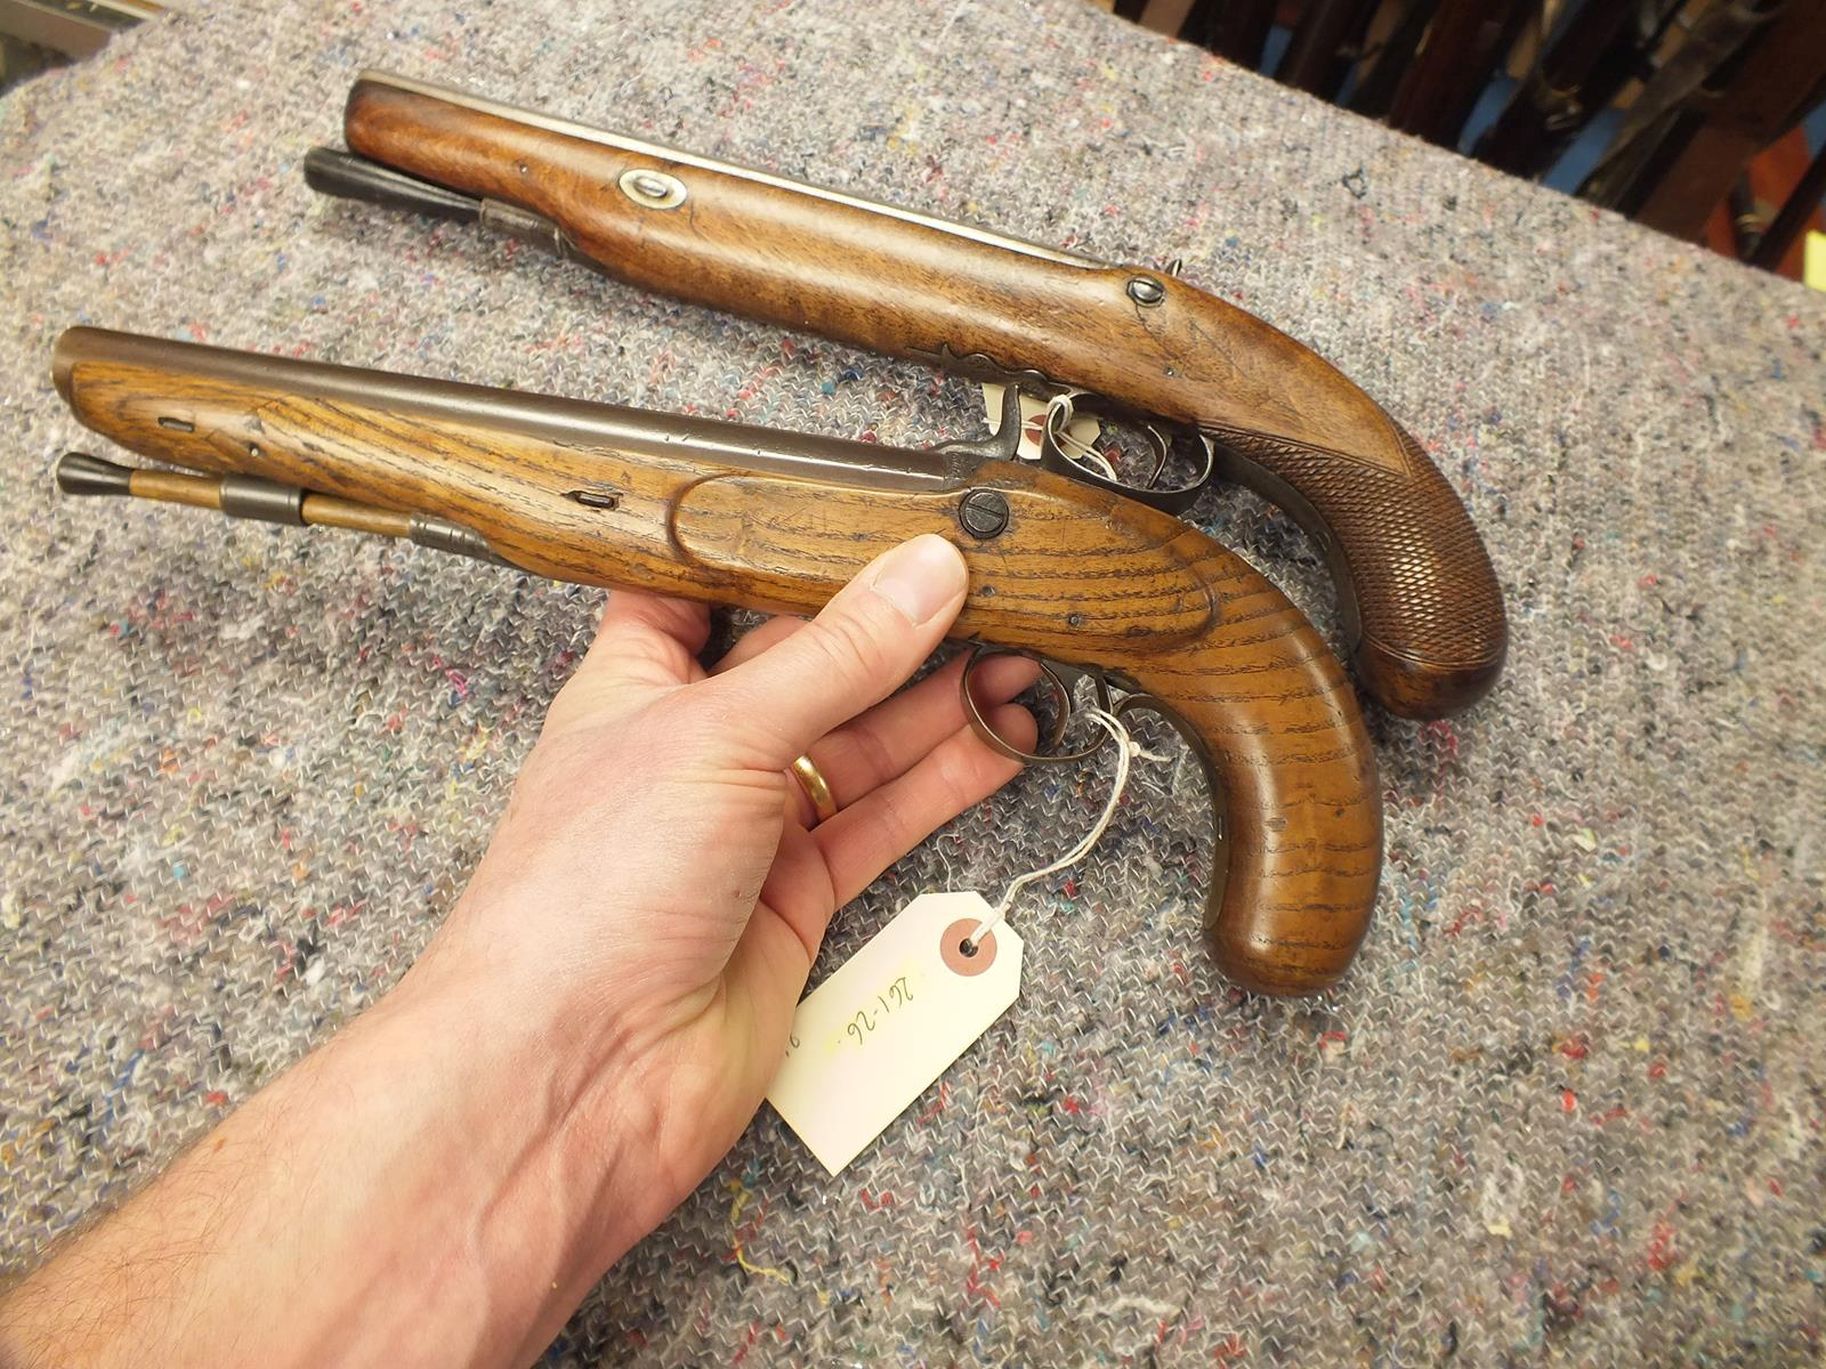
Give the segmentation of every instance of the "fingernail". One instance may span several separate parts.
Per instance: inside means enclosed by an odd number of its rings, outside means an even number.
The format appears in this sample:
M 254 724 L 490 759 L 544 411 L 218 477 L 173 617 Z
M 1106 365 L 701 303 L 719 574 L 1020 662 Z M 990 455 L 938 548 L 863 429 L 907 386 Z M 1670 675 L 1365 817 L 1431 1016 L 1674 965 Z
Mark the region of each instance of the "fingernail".
M 968 576 L 962 556 L 952 544 L 936 534 L 925 534 L 892 550 L 879 561 L 870 588 L 896 608 L 915 626 L 923 625 L 965 591 Z

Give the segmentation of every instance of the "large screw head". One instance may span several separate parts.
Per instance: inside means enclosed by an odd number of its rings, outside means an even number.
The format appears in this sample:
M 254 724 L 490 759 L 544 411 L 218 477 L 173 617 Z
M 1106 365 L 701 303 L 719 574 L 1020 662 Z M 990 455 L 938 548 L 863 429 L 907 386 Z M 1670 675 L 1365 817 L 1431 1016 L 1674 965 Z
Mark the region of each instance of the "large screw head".
M 1005 496 L 999 490 L 981 489 L 969 492 L 960 503 L 958 515 L 961 526 L 974 537 L 985 540 L 997 536 L 1007 528 L 1010 518 L 1010 509 Z

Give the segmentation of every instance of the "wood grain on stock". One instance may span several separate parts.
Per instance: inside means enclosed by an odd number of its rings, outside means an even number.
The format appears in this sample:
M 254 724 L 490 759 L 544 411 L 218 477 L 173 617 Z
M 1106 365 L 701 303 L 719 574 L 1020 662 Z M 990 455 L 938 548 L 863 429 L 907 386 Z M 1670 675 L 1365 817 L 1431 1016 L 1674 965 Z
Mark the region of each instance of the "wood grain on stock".
M 352 151 L 441 185 L 530 209 L 561 224 L 573 246 L 621 280 L 692 301 L 902 356 L 939 358 L 969 373 L 971 357 L 1098 392 L 1142 412 L 1197 425 L 1221 445 L 1220 472 L 1285 507 L 1324 548 L 1339 589 L 1345 631 L 1361 681 L 1384 706 L 1406 716 L 1435 718 L 1481 698 L 1499 675 L 1508 641 L 1502 595 L 1485 549 L 1457 495 L 1415 441 L 1360 389 L 1314 352 L 1252 315 L 1164 274 L 1017 251 L 761 181 L 628 151 L 387 84 L 383 78 L 358 81 L 348 99 L 344 133 Z M 688 197 L 675 209 L 642 208 L 617 188 L 622 173 L 639 167 L 676 175 Z M 1162 302 L 1142 308 L 1126 292 L 1138 276 L 1160 286 Z
M 363 503 L 456 519 L 484 535 L 499 553 L 528 571 L 583 584 L 630 586 L 773 611 L 813 612 L 877 553 L 920 532 L 939 532 L 961 547 L 971 568 L 971 592 L 955 633 L 1116 672 L 1165 702 L 1196 732 L 1216 777 L 1220 833 L 1205 923 L 1218 967 L 1247 987 L 1273 993 L 1314 992 L 1336 982 L 1366 931 L 1377 888 L 1381 847 L 1380 797 L 1371 747 L 1340 665 L 1299 612 L 1243 560 L 1173 517 L 1023 465 L 986 461 L 962 487 L 911 490 L 859 489 L 685 459 L 560 442 L 456 417 L 394 412 L 302 393 L 278 383 L 258 385 L 121 360 L 120 335 L 75 328 L 58 344 L 57 382 L 82 423 L 138 453 L 192 469 L 257 475 Z M 999 488 L 1012 508 L 1007 531 L 982 543 L 960 531 L 957 508 L 966 489 Z M 615 508 L 585 508 L 567 490 L 614 489 Z M 199 356 L 214 349 L 161 345 Z

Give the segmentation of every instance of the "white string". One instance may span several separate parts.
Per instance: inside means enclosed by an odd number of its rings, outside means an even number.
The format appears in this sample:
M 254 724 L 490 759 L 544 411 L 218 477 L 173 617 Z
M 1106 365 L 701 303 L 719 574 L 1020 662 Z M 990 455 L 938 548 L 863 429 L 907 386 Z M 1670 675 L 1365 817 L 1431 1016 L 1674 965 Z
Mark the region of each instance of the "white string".
M 1118 717 L 1102 709 L 1093 708 L 1086 710 L 1089 717 L 1105 728 L 1116 742 L 1118 751 L 1112 791 L 1098 820 L 1085 837 L 1066 854 L 1049 865 L 1022 875 L 1013 881 L 991 913 L 976 926 L 965 939 L 965 946 L 976 948 L 985 935 L 1003 921 L 1017 893 L 1028 884 L 1065 869 L 1084 857 L 1102 837 L 1111 822 L 1127 784 L 1132 759 L 1137 756 L 1159 760 L 1133 741 L 1127 728 Z
M 1055 435 L 1056 441 L 1072 460 L 1092 469 L 1107 480 L 1118 481 L 1120 477 L 1111 462 L 1095 447 L 1072 434 L 1069 430 L 1062 428 Z

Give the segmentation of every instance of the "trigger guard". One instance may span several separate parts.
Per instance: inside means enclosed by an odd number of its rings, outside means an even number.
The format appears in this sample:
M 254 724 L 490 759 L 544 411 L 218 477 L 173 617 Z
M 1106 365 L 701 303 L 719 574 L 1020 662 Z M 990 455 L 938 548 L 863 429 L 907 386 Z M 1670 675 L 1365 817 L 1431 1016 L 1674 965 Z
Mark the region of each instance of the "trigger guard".
M 1112 739 L 1106 733 L 1086 748 L 1073 752 L 1059 752 L 1054 749 L 1062 739 L 1072 714 L 1072 692 L 1057 668 L 1050 661 L 1010 648 L 981 643 L 975 646 L 960 675 L 959 687 L 966 720 L 980 740 L 1000 755 L 1024 764 L 1061 764 L 1082 762 L 1095 754 Z M 1025 656 L 1039 667 L 1044 682 L 1058 698 L 1059 714 L 1043 743 L 1045 750 L 1030 753 L 1010 744 L 984 718 L 971 689 L 971 682 L 982 661 L 993 655 Z M 1099 675 L 1096 682 L 1099 694 L 1099 707 L 1111 712 L 1107 685 Z
M 1044 469 L 1123 496 L 1176 516 L 1190 509 L 1213 476 L 1216 466 L 1216 449 L 1211 439 L 1198 429 L 1187 425 L 1164 425 L 1149 417 L 1138 415 L 1088 391 L 1071 391 L 1054 397 L 1047 407 L 1040 439 L 1040 465 Z M 1066 454 L 1058 438 L 1079 411 L 1140 423 L 1158 451 L 1156 478 L 1165 465 L 1170 445 L 1160 431 L 1162 426 L 1172 426 L 1190 434 L 1204 448 L 1204 465 L 1193 482 L 1170 491 L 1134 485 L 1104 476 Z

